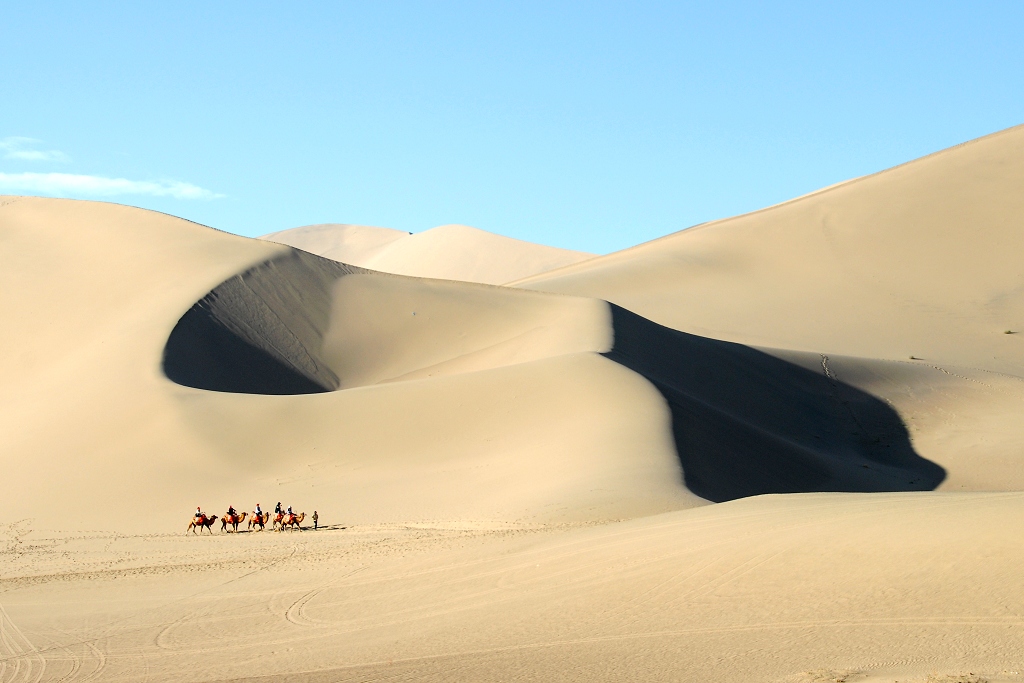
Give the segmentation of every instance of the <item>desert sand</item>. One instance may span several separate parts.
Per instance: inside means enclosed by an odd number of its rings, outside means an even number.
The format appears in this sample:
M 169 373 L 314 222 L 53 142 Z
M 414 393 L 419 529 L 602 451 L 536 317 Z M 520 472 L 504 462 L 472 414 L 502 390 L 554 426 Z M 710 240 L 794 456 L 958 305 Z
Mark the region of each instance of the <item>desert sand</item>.
M 1024 352 L 1024 271 L 1016 265 L 1024 218 L 1024 128 L 1015 128 L 757 212 L 700 226 L 599 258 L 520 243 L 457 225 L 417 234 L 347 225 L 311 226 L 253 241 L 154 212 L 109 203 L 0 196 L 0 313 L 5 324 L 0 359 L 0 498 L 5 504 L 0 567 L 0 681 L 818 681 L 1024 681 L 1024 472 Z M 211 514 L 279 502 L 307 513 L 300 530 L 185 533 L 196 504 Z

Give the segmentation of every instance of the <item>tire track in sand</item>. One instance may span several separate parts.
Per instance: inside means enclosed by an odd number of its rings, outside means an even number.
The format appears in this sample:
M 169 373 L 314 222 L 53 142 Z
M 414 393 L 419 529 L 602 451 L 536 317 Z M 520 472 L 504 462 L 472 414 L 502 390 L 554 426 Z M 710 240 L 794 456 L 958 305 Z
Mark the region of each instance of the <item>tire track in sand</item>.
M 13 683 L 16 679 L 30 683 L 40 683 L 46 668 L 46 660 L 34 646 L 17 625 L 11 620 L 2 603 L 0 603 L 0 648 L 3 648 L 4 654 L 0 656 L 0 683 Z M 11 663 L 13 663 L 13 669 L 10 673 L 10 679 L 6 677 Z M 38 663 L 38 673 L 35 670 Z
M 207 604 L 187 612 L 182 616 L 168 624 L 157 633 L 152 642 L 158 648 L 164 650 L 171 650 L 176 649 L 171 645 L 165 644 L 171 632 L 180 626 L 198 617 L 212 609 L 213 604 Z M 300 544 L 293 544 L 291 551 L 287 556 L 281 557 L 251 571 L 192 594 L 183 600 L 190 600 L 261 572 L 293 558 L 300 548 Z
M 338 578 L 326 585 L 308 591 L 290 605 L 285 613 L 286 620 L 298 626 L 312 627 L 326 625 L 332 623 L 310 618 L 305 615 L 304 611 L 308 603 L 319 594 L 333 587 L 343 580 L 364 570 L 367 567 L 363 566 L 356 569 Z

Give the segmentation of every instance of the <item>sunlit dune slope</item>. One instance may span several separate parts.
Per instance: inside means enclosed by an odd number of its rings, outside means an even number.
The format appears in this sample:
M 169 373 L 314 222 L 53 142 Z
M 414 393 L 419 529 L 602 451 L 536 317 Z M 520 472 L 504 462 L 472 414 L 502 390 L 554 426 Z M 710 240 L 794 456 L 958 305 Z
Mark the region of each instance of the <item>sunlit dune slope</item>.
M 0 497 L 39 527 L 174 530 L 188 520 L 188 510 L 198 504 L 219 515 L 230 502 L 244 508 L 274 498 L 352 522 L 437 519 L 582 520 L 630 517 L 702 503 L 683 487 L 671 433 L 669 410 L 658 391 L 641 376 L 599 354 L 612 344 L 607 305 L 591 300 L 367 274 L 336 276 L 357 270 L 268 242 L 241 238 L 156 213 L 107 204 L 31 198 L 3 198 L 0 213 L 5 265 L 0 276 L 0 307 L 9 333 L 3 341 L 0 405 Z M 360 328 L 371 316 L 382 337 Z M 180 321 L 186 345 L 172 343 Z M 326 392 L 332 382 L 360 388 Z M 199 389 L 200 381 L 235 385 Z M 407 375 L 422 379 L 377 384 Z M 353 363 L 351 354 L 365 354 L 366 363 Z
M 379 271 L 412 276 L 493 284 L 501 284 L 590 259 L 594 255 L 530 243 L 494 234 L 467 226 L 454 224 L 439 226 L 420 233 L 410 234 L 385 228 L 340 224 L 324 224 L 291 229 L 266 235 L 264 239 L 292 246 L 338 261 Z
M 860 178 L 754 213 L 704 224 L 630 249 L 520 281 L 516 286 L 606 299 L 664 325 L 697 334 L 751 344 L 855 356 L 907 360 L 912 356 L 933 364 L 952 364 L 1023 375 L 1024 367 L 1024 323 L 1024 267 L 1020 266 L 1024 235 L 1024 129 L 1018 126 L 870 176 Z

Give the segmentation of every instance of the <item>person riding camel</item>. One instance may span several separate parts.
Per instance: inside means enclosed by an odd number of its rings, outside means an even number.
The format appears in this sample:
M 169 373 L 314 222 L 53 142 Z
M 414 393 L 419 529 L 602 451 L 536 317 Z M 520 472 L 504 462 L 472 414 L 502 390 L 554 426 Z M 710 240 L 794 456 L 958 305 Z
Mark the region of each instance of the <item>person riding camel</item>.
M 196 511 L 194 517 L 196 520 L 200 520 L 205 518 L 205 514 L 201 511 L 201 507 L 197 505 Z
M 259 518 L 262 518 L 262 514 L 263 514 L 259 503 L 257 503 L 255 508 L 254 515 Z
M 237 515 L 236 511 L 231 504 L 229 507 L 227 513 L 228 517 L 233 517 Z

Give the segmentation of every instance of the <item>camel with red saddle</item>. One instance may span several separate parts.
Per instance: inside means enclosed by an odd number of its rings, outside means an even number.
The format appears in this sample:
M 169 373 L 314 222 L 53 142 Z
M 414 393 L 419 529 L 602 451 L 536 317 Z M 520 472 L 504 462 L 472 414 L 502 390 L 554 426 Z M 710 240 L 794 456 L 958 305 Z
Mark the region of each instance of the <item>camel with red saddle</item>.
M 238 525 L 246 519 L 247 513 L 242 511 L 241 513 L 227 514 L 221 518 L 222 526 L 222 532 L 226 531 L 228 525 L 231 525 L 234 532 L 238 532 Z
M 255 527 L 259 526 L 259 530 L 265 530 L 265 525 L 269 520 L 270 516 L 270 512 L 265 512 L 260 515 L 254 514 L 249 518 L 248 527 L 251 531 Z
M 196 533 L 195 529 L 199 528 L 201 533 L 202 529 L 208 530 L 212 536 L 212 524 L 219 518 L 215 515 L 209 516 L 203 515 L 198 518 L 193 518 L 188 527 L 186 533 L 190 531 L 194 534 Z
M 302 532 L 301 524 L 305 517 L 305 513 L 303 512 L 297 515 L 296 514 L 286 515 L 282 514 L 278 516 L 282 519 L 275 519 L 275 525 L 280 523 L 280 530 L 283 530 L 287 528 L 296 528 Z

